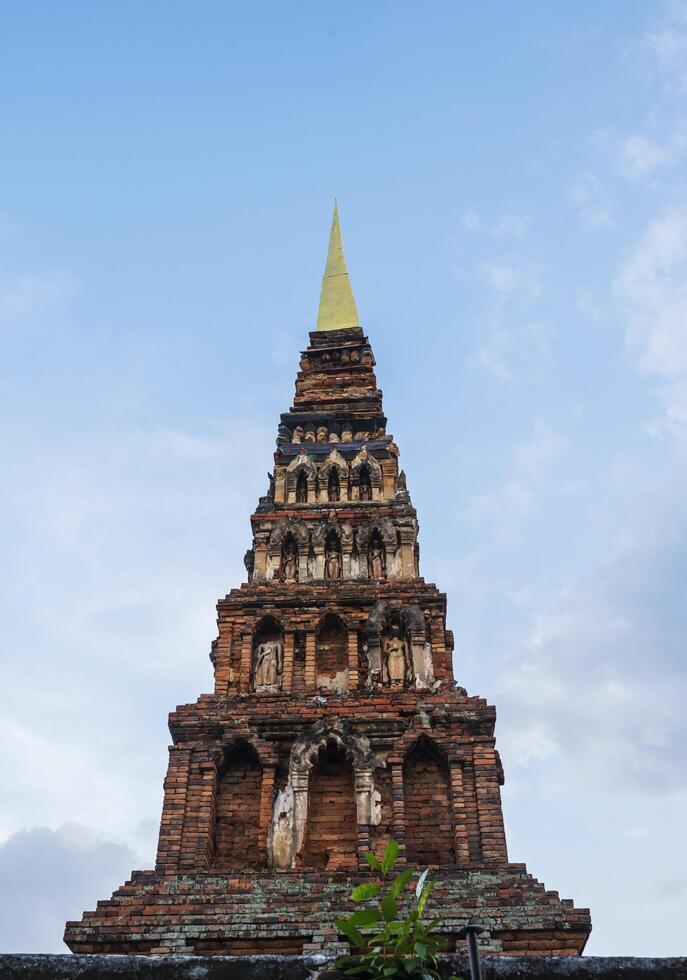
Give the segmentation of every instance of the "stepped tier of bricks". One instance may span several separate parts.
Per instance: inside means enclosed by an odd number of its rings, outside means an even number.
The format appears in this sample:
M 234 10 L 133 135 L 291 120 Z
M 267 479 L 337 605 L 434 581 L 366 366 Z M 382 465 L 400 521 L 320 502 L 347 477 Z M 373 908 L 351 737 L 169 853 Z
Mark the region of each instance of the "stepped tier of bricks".
M 215 689 L 170 714 L 172 740 L 155 870 L 134 873 L 130 881 L 77 922 L 68 922 L 64 939 L 74 952 L 232 954 L 337 950 L 346 948 L 334 920 L 347 911 L 350 888 L 371 874 L 363 854 L 370 849 L 379 855 L 391 838 L 399 842 L 401 862 L 434 869 L 433 915 L 442 916 L 446 950 L 460 949 L 459 930 L 470 920 L 482 925 L 484 950 L 504 955 L 576 955 L 582 951 L 591 928 L 589 912 L 549 891 L 508 858 L 500 798 L 503 773 L 494 738 L 495 709 L 463 689 L 453 678 L 453 635 L 446 625 L 446 596 L 421 577 L 417 519 L 394 440 L 387 432 L 371 347 L 361 328 L 314 332 L 301 358 L 293 407 L 281 416 L 270 484 L 251 518 L 253 542 L 245 557 L 247 581 L 218 602 L 218 635 L 212 643 Z

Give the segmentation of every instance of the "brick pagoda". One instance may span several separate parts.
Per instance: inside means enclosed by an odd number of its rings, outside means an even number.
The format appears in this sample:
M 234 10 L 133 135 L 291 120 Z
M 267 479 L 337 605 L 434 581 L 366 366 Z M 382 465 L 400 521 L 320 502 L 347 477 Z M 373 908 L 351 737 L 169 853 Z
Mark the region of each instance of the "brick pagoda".
M 270 486 L 251 518 L 253 543 L 245 558 L 248 581 L 218 602 L 218 636 L 212 645 L 214 692 L 172 712 L 169 722 L 172 737 L 155 871 L 136 871 L 128 882 L 79 921 L 66 923 L 65 941 L 73 952 L 225 954 L 341 950 L 333 919 L 347 911 L 350 886 L 369 873 L 363 855 L 370 848 L 379 855 L 391 837 L 399 843 L 403 861 L 434 868 L 433 914 L 443 916 L 447 950 L 459 948 L 458 932 L 469 919 L 485 926 L 484 950 L 511 955 L 572 955 L 581 953 L 591 929 L 589 910 L 575 908 L 508 860 L 500 797 L 503 774 L 494 740 L 495 708 L 455 684 L 452 665 L 453 635 L 446 627 L 446 596 L 420 576 L 417 519 L 393 438 L 387 432 L 370 343 L 361 329 L 345 265 L 335 209 L 316 330 L 301 357 L 293 407 L 281 416 Z

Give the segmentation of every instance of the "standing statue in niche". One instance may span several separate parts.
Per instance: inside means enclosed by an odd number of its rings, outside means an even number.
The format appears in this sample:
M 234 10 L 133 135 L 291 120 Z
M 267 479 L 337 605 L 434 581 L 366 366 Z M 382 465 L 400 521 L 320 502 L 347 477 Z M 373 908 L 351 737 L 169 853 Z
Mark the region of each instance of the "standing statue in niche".
M 328 481 L 328 501 L 336 502 L 340 500 L 340 483 L 338 473 L 335 468 L 331 469 Z
M 382 579 L 386 577 L 386 564 L 384 552 L 381 542 L 375 538 L 371 543 L 368 558 L 368 570 L 370 578 Z
M 283 655 L 283 646 L 280 640 L 262 642 L 258 645 L 255 653 L 254 686 L 256 691 L 265 690 L 278 690 L 281 678 Z
M 383 640 L 383 648 L 387 678 L 390 685 L 395 686 L 403 686 L 406 680 L 407 668 L 407 662 L 406 645 L 402 635 L 401 627 L 397 624 L 393 624 L 390 628 L 389 635 Z
M 296 503 L 307 503 L 308 499 L 308 484 L 306 474 L 301 470 L 298 476 L 296 488 Z
M 372 489 L 370 471 L 368 465 L 363 465 L 360 470 L 359 481 L 359 499 L 362 501 L 372 501 Z
M 340 551 L 338 545 L 338 541 L 334 538 L 330 538 L 327 542 L 325 550 L 325 579 L 341 579 L 342 575 L 342 564 Z
M 285 543 L 282 556 L 281 573 L 282 581 L 289 582 L 298 581 L 298 548 L 296 543 L 292 538 L 288 538 Z

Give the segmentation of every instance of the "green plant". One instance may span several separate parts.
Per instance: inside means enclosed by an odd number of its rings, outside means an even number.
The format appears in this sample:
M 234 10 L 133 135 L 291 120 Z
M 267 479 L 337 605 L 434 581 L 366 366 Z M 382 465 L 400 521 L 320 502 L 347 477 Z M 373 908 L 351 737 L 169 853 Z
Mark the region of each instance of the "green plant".
M 434 884 L 427 881 L 428 870 L 423 871 L 419 876 L 412 893 L 412 907 L 404 913 L 402 902 L 410 881 L 415 873 L 414 869 L 407 867 L 391 878 L 399 853 L 398 843 L 391 841 L 386 848 L 381 863 L 373 853 L 365 853 L 366 862 L 381 876 L 381 882 L 366 882 L 353 889 L 350 899 L 357 904 L 371 903 L 366 907 L 358 910 L 348 917 L 335 920 L 337 927 L 348 939 L 357 952 L 338 958 L 336 966 L 345 976 L 356 976 L 364 980 L 378 980 L 382 978 L 415 978 L 419 980 L 440 980 L 437 957 L 441 939 L 436 929 L 441 920 L 437 918 L 425 922 L 423 915 Z M 460 980 L 456 976 L 448 980 Z

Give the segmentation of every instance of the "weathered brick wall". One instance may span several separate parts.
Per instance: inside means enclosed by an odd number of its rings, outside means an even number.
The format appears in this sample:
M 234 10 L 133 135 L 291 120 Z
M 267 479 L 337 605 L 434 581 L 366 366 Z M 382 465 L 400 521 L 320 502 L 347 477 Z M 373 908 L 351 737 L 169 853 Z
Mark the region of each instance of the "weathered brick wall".
M 332 614 L 327 614 L 322 622 L 316 637 L 316 687 L 328 690 L 346 690 L 349 684 L 348 671 L 348 636 L 346 628 L 340 618 Z
M 306 867 L 336 871 L 345 868 L 356 868 L 356 813 L 353 771 L 352 766 L 335 747 L 328 747 L 325 752 L 321 752 L 318 761 L 312 770 L 310 787 L 306 843 L 303 856 L 303 863 Z
M 219 870 L 258 867 L 261 859 L 258 847 L 261 785 L 262 781 L 262 771 L 256 754 L 241 743 L 230 753 L 224 764 L 218 783 L 216 809 L 215 841 L 213 867 Z
M 423 867 L 429 865 L 454 863 L 451 806 L 447 764 L 423 740 L 416 744 L 407 757 L 404 769 L 404 789 L 406 832 L 406 853 L 408 862 Z

